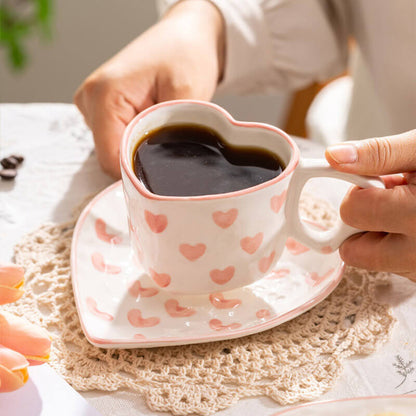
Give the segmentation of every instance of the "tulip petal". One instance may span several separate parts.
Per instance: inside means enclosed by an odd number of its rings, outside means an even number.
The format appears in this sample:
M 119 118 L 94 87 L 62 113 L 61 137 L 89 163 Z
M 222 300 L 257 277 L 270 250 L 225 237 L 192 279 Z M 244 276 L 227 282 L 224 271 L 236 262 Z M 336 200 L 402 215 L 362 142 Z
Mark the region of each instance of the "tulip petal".
M 6 286 L 0 285 L 0 305 L 3 305 L 7 303 L 11 303 L 17 301 L 24 293 L 24 291 L 14 288 Z
M 28 362 L 26 358 L 21 354 L 2 345 L 0 345 L 0 365 L 1 365 L 12 371 L 16 371 L 28 367 Z
M 28 379 L 28 372 L 27 368 L 29 364 L 23 355 L 17 352 L 0 345 L 0 392 L 8 392 L 13 391 L 23 386 Z
M 49 357 L 51 344 L 51 340 L 47 331 L 44 329 L 31 323 L 23 318 L 15 316 L 7 312 L 0 312 L 0 344 L 19 352 L 25 356 L 30 357 L 31 360 L 44 361 Z
M 5 366 L 0 365 L 0 392 L 10 392 L 18 389 L 24 385 L 28 378 L 28 374 L 27 369 L 21 370 L 17 372 L 13 372 L 4 367 Z
M 24 269 L 21 267 L 14 264 L 6 264 L 0 263 L 0 285 L 5 286 L 11 287 L 18 288 L 23 285 L 24 279 Z

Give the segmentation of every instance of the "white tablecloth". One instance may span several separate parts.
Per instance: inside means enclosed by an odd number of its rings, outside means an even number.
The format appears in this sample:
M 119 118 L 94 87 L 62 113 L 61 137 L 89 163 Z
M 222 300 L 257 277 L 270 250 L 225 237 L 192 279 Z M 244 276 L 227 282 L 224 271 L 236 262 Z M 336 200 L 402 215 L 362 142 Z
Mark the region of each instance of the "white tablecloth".
M 11 261 L 14 244 L 25 234 L 45 222 L 61 222 L 69 219 L 72 211 L 85 197 L 102 189 L 111 183 L 111 179 L 101 172 L 94 154 L 92 138 L 75 108 L 67 104 L 2 104 L 0 108 L 0 157 L 15 153 L 23 154 L 26 160 L 14 182 L 0 181 L 0 261 Z M 334 389 L 320 398 L 329 399 L 360 396 L 400 394 L 416 391 L 416 285 L 395 275 L 391 285 L 381 295 L 393 308 L 398 321 L 391 340 L 373 355 L 350 359 L 345 362 L 345 371 Z M 106 392 L 93 391 L 81 394 L 105 416 L 155 415 L 148 409 L 139 395 L 130 391 Z M 223 416 L 270 415 L 282 408 L 270 399 L 261 397 L 240 401 L 232 407 L 217 414 Z M 338 202 L 346 186 L 331 186 L 332 182 L 321 182 L 317 185 L 311 184 L 311 189 L 328 192 L 330 188 L 329 199 Z M 313 143 L 299 139 L 302 155 L 308 157 L 322 156 L 324 149 Z M 397 362 L 398 355 L 406 362 L 415 361 L 415 366 L 409 365 L 409 373 L 405 378 L 393 364 Z

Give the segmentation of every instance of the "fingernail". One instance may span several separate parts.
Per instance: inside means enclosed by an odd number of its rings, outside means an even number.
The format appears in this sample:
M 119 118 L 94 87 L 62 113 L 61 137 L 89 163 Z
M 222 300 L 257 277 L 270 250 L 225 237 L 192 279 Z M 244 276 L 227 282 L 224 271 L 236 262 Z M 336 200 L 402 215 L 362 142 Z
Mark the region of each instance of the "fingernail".
M 355 163 L 358 159 L 358 155 L 356 146 L 348 144 L 343 144 L 327 147 L 327 151 L 330 155 L 337 163 L 342 164 Z

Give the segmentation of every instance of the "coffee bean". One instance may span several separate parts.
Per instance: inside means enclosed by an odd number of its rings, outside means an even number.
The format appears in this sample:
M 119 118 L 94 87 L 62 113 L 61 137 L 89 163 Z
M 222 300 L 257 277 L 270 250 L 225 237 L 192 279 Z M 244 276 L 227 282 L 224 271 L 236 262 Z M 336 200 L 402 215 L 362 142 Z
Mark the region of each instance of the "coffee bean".
M 18 164 L 19 164 L 23 163 L 24 159 L 24 156 L 15 154 L 14 154 L 10 156 L 17 160 Z
M 16 165 L 15 166 L 14 168 L 18 166 L 20 164 L 17 159 L 13 156 L 9 156 L 7 159 L 12 163 Z
M 14 169 L 3 169 L 1 170 L 0 171 L 0 177 L 4 180 L 12 180 L 16 177 L 17 173 L 18 172 Z
M 6 169 L 13 169 L 17 167 L 18 163 L 17 159 L 13 158 L 15 157 L 8 156 L 10 157 L 3 158 L 0 162 L 2 166 Z

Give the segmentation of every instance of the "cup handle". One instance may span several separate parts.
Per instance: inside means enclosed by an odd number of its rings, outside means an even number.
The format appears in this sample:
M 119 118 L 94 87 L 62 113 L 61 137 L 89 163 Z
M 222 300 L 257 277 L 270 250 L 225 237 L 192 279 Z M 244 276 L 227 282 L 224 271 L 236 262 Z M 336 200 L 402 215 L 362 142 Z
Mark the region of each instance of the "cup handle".
M 327 231 L 319 231 L 311 228 L 301 221 L 298 208 L 300 196 L 303 188 L 309 179 L 317 177 L 326 177 L 339 179 L 347 181 L 364 188 L 385 188 L 383 181 L 378 177 L 363 176 L 341 172 L 337 171 L 329 166 L 325 159 L 300 159 L 299 164 L 296 168 L 290 183 L 286 202 L 285 213 L 288 226 L 289 234 L 298 241 L 317 251 L 327 253 L 334 251 L 340 246 L 343 241 L 352 235 L 362 231 L 347 225 L 339 218 L 335 226 Z

